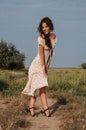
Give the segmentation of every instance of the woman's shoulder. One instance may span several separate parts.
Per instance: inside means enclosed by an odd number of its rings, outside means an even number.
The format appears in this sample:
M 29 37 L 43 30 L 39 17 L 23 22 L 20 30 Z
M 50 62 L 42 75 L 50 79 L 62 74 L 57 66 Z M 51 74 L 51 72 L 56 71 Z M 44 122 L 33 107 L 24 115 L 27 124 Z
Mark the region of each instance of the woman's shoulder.
M 53 40 L 57 39 L 56 38 L 56 34 L 52 33 L 50 35 L 50 39 Z
M 56 44 L 58 40 L 57 36 L 55 35 L 57 34 L 51 33 L 50 36 L 52 47 L 54 49 Z
M 39 34 L 38 39 L 45 41 L 44 40 L 44 38 L 40 35 Z
M 41 44 L 43 47 L 45 43 L 45 41 L 39 34 L 38 39 L 38 44 Z
M 57 34 L 51 33 L 50 36 L 51 42 L 55 42 L 55 44 L 58 40 L 57 36 L 55 35 Z

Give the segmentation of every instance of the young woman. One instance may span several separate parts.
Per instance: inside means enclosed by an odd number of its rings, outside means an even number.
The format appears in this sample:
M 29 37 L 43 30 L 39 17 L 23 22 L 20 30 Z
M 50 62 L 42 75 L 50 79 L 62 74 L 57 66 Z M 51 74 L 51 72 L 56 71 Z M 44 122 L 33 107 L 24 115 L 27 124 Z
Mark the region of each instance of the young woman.
M 56 35 L 53 33 L 51 32 L 55 29 L 54 28 L 52 21 L 49 17 L 47 17 L 43 18 L 40 22 L 39 27 L 38 25 L 38 30 L 40 35 L 38 37 L 38 53 L 37 55 L 32 62 L 32 63 L 29 69 L 29 79 L 23 91 L 21 92 L 24 94 L 30 95 L 29 111 L 30 111 L 32 116 L 35 116 L 34 106 L 35 104 L 36 98 L 35 94 L 37 89 L 38 91 L 39 89 L 39 94 L 41 98 L 42 104 L 43 109 L 42 112 L 43 113 L 48 117 L 52 116 L 50 114 L 50 113 L 48 105 L 47 98 L 46 89 L 48 85 L 47 77 L 48 71 L 50 64 L 53 53 L 53 50 L 55 46 L 57 39 Z

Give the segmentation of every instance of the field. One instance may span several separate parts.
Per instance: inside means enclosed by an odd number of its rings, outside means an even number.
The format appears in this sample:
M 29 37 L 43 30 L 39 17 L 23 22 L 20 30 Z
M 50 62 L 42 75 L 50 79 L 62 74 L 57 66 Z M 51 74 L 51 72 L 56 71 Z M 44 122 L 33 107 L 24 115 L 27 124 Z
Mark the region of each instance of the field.
M 62 69 L 56 68 L 51 68 L 49 71 L 48 76 L 49 86 L 47 92 L 48 90 L 48 97 L 49 101 L 51 99 L 56 100 L 59 105 L 58 109 L 56 109 L 54 114 L 55 118 L 59 120 L 60 122 L 59 127 L 60 128 L 55 130 L 85 130 L 86 128 L 86 70 L 84 69 L 71 69 L 73 68 L 66 69 L 68 68 Z M 21 93 L 27 81 L 27 70 L 16 71 L 0 70 L 0 130 L 25 130 L 23 129 L 27 130 L 27 128 L 31 128 L 32 124 L 31 120 L 30 119 L 30 115 L 28 120 L 26 120 L 27 113 L 25 111 L 26 106 L 27 108 L 27 103 L 29 99 L 29 97 L 27 96 L 22 96 Z M 36 109 L 38 109 L 38 106 L 36 106 Z

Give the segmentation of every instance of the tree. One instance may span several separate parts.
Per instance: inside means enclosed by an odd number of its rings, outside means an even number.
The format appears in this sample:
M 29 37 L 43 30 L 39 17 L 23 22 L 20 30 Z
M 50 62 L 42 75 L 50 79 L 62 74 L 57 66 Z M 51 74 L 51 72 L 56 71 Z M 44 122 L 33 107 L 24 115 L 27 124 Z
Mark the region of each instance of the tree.
M 82 68 L 86 69 L 86 63 L 82 63 L 81 66 Z
M 7 67 L 7 62 L 8 50 L 7 43 L 3 41 L 1 41 L 0 44 L 0 68 L 4 68 Z
M 11 43 L 7 43 L 3 41 L 1 41 L 0 44 L 0 68 L 9 69 L 20 69 L 25 67 L 24 63 L 25 59 L 25 55 L 19 52 L 19 50 L 17 50 L 15 46 Z

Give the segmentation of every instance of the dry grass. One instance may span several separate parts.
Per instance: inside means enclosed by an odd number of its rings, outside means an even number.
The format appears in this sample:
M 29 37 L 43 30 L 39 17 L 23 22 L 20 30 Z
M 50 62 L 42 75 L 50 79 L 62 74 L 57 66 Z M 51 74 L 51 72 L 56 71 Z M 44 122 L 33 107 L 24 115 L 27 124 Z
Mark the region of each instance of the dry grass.
M 27 113 L 26 114 L 25 109 L 27 105 L 28 99 L 29 101 L 28 97 L 25 97 L 21 95 L 21 96 L 14 97 L 16 96 L 10 97 L 4 97 L 4 101 L 3 103 L 6 104 L 7 107 L 4 109 L 1 109 L 0 112 L 0 122 L 2 129 L 3 130 L 12 130 L 24 128 L 24 129 L 28 127 L 29 129 L 31 125 L 31 122 L 25 119 L 25 117 Z M 3 108 L 3 104 L 2 103 L 2 108 Z

